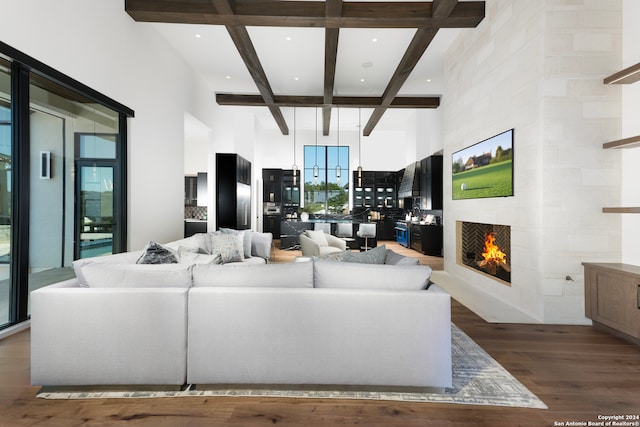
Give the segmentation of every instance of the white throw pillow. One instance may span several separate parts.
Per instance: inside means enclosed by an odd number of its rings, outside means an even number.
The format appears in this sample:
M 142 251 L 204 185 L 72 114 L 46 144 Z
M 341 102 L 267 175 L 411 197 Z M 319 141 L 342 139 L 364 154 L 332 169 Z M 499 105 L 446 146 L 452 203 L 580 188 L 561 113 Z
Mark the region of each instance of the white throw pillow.
M 271 287 L 294 288 L 313 288 L 313 266 L 311 262 L 304 263 L 268 264 L 253 264 L 240 267 L 211 265 L 200 264 L 193 267 L 193 279 L 194 287 Z
M 376 289 L 401 290 L 419 290 L 427 288 L 432 270 L 429 266 L 419 265 L 395 265 L 351 263 L 314 258 L 313 262 L 314 268 L 314 281 L 316 288 Z
M 82 266 L 82 272 L 87 281 L 89 287 L 96 288 L 141 288 L 164 287 L 187 288 L 192 286 L 192 265 L 180 264 L 115 264 L 93 263 Z

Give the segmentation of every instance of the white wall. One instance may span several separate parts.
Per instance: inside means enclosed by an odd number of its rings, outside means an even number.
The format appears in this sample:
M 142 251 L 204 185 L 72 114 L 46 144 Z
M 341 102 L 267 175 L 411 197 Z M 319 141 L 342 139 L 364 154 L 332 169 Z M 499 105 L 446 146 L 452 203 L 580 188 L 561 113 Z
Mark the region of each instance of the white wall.
M 212 120 L 210 111 L 214 101 L 213 93 L 190 70 L 175 51 L 148 25 L 136 23 L 125 13 L 122 1 L 106 1 L 62 0 L 54 2 L 39 0 L 23 0 L 19 2 L 0 0 L 0 40 L 133 109 L 136 117 L 129 120 L 128 237 L 130 250 L 140 248 L 149 240 L 170 241 L 183 236 L 184 116 L 185 110 L 210 127 Z
M 466 282 L 476 292 L 487 294 L 541 321 L 552 323 L 585 323 L 582 262 L 592 260 L 608 261 L 620 258 L 620 217 L 602 215 L 601 206 L 619 203 L 619 155 L 601 150 L 602 142 L 619 134 L 619 94 L 602 85 L 602 78 L 620 66 L 620 1 L 592 2 L 489 0 L 484 21 L 473 31 L 464 32 L 447 54 L 444 112 L 444 157 L 451 160 L 451 153 L 507 129 L 515 128 L 514 157 L 514 198 L 451 201 L 451 187 L 445 178 L 445 270 Z M 508 287 L 455 264 L 456 220 L 508 225 L 512 226 L 512 284 Z M 445 161 L 445 176 L 452 174 L 450 162 Z
M 637 22 L 640 15 L 640 3 L 636 0 L 623 0 L 624 11 L 623 16 L 623 50 L 621 67 L 624 68 L 640 62 L 640 27 Z M 640 181 L 640 148 L 621 150 L 622 162 L 622 193 L 621 197 L 623 206 L 640 206 L 640 192 L 638 188 Z M 640 135 L 640 81 L 632 85 L 625 85 L 621 86 L 622 96 L 622 138 Z M 622 262 L 631 264 L 640 265 L 640 215 L 627 214 L 622 216 Z

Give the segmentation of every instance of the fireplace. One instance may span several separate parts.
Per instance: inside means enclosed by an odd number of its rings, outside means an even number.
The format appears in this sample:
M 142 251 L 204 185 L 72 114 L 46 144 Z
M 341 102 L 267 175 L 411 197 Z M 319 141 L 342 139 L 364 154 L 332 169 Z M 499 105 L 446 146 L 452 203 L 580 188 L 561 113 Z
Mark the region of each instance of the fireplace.
M 470 268 L 510 286 L 511 280 L 511 247 L 510 226 L 458 221 L 456 225 L 457 231 L 457 264 Z

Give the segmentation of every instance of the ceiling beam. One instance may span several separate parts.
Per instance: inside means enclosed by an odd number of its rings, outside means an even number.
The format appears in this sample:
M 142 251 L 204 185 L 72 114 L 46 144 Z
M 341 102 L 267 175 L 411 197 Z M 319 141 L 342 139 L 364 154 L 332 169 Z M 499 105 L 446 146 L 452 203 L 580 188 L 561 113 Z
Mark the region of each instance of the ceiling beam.
M 273 101 L 273 105 L 280 107 L 314 107 L 331 108 L 335 107 L 346 108 L 374 108 L 380 106 L 382 102 L 382 97 L 332 96 L 332 104 L 324 104 L 324 96 L 281 96 L 275 95 Z M 261 95 L 234 94 L 218 93 L 216 96 L 216 101 L 219 105 L 228 106 L 248 106 L 265 107 L 269 105 L 263 99 Z M 408 108 L 413 109 L 434 108 L 438 108 L 440 104 L 440 97 L 407 97 L 395 97 L 386 108 Z
M 363 136 L 369 136 L 405 82 L 436 35 L 438 30 L 437 28 L 420 28 L 416 32 L 409 46 L 395 71 L 382 96 L 382 101 L 380 106 L 374 110 L 363 130 Z M 457 0 L 434 0 L 432 11 L 436 19 L 446 18 L 459 4 Z
M 325 28 L 325 43 L 324 94 L 324 104 L 328 106 L 323 108 L 323 135 L 329 136 L 331 112 L 331 108 L 327 105 L 331 105 L 334 91 L 338 44 L 339 40 L 339 28 Z M 327 17 L 341 17 L 343 4 L 342 0 L 327 0 L 326 3 L 325 13 Z
M 283 135 L 289 135 L 289 130 L 286 121 L 279 107 L 274 104 L 273 99 L 274 95 L 268 80 L 256 52 L 247 30 L 245 26 L 225 26 L 228 32 L 239 53 L 255 83 L 264 101 L 268 107 Z M 233 14 L 233 9 L 230 0 L 211 0 L 211 2 L 219 13 L 224 15 Z
M 220 25 L 231 26 L 257 26 L 343 28 L 475 28 L 485 16 L 485 1 L 473 1 L 457 3 L 448 16 L 439 16 L 432 13 L 432 2 L 347 2 L 343 4 L 341 16 L 330 16 L 326 14 L 326 3 L 322 1 L 235 0 L 231 14 L 221 13 L 209 3 L 198 0 L 171 0 L 167 1 L 149 0 L 125 0 L 125 11 L 137 22 L 147 22 Z

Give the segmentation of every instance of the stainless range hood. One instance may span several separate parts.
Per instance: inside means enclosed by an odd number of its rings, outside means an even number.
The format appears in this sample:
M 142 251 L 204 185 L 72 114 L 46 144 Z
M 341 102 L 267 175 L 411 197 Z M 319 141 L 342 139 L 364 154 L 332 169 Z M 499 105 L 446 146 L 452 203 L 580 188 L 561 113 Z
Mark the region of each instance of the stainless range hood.
M 420 173 L 419 162 L 415 162 L 410 164 L 405 168 L 404 173 L 398 193 L 398 198 L 405 198 L 416 197 L 420 196 Z

